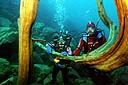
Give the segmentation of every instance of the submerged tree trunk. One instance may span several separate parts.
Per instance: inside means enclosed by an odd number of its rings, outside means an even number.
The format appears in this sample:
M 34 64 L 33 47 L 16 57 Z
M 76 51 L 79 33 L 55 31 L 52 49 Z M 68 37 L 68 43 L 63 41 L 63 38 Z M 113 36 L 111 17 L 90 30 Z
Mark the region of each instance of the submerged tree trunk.
M 20 18 L 18 19 L 19 31 L 19 62 L 18 77 L 18 85 L 27 85 L 28 80 L 28 76 L 30 69 L 29 71 L 30 62 L 30 58 L 31 54 L 30 53 L 31 49 L 30 45 L 30 41 L 31 33 L 30 35 L 31 28 L 36 16 L 38 4 L 38 0 L 21 0 L 20 9 Z

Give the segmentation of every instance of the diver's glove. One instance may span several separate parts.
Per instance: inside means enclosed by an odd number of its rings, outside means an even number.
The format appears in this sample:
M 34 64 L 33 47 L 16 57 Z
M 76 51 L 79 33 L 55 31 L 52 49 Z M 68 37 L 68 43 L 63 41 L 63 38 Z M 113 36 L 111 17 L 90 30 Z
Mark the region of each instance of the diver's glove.
M 47 44 L 46 45 L 46 51 L 49 55 L 51 53 L 53 48 L 52 47 L 49 43 Z
M 69 54 L 65 51 L 64 51 L 62 52 L 61 53 L 62 56 L 67 56 Z
M 55 63 L 59 63 L 61 61 L 57 58 L 55 58 L 54 61 Z

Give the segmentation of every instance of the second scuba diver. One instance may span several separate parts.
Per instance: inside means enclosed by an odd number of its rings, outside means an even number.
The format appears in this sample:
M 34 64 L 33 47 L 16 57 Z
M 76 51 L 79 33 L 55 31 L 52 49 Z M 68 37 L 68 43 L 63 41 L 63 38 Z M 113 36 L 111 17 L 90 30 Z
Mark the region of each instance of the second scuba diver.
M 53 41 L 49 44 L 46 45 L 47 51 L 49 54 L 53 48 L 56 52 L 58 52 L 63 53 L 61 54 L 66 56 L 67 55 L 72 55 L 72 51 L 70 45 L 71 39 L 70 34 L 69 36 L 67 30 L 66 33 L 60 33 L 60 35 L 53 38 Z M 52 75 L 52 83 L 51 81 L 52 85 L 57 85 L 56 81 L 57 83 L 57 75 L 60 70 L 62 73 L 62 74 L 64 85 L 68 85 L 69 83 L 68 82 L 69 78 L 68 80 L 68 75 L 69 67 L 68 69 L 70 61 L 69 60 L 59 59 L 59 57 L 58 56 L 54 56 L 54 65 Z
M 83 36 L 80 40 L 78 45 L 76 49 L 74 50 L 73 55 L 78 56 L 76 55 L 80 55 L 80 52 L 81 54 L 83 47 L 84 49 L 84 54 L 86 54 L 96 49 L 102 45 L 107 41 L 105 37 L 102 33 L 102 31 L 97 29 L 97 28 L 93 22 L 88 22 L 86 26 L 85 32 L 87 33 L 84 35 Z M 108 77 L 109 76 L 105 74 L 108 74 L 97 69 L 89 67 L 89 65 L 83 65 L 83 68 L 89 71 L 87 71 L 88 76 L 92 79 L 95 84 L 96 85 L 104 85 L 102 84 L 106 85 L 110 85 L 108 83 L 110 83 L 110 78 Z M 105 81 L 106 83 L 104 83 Z

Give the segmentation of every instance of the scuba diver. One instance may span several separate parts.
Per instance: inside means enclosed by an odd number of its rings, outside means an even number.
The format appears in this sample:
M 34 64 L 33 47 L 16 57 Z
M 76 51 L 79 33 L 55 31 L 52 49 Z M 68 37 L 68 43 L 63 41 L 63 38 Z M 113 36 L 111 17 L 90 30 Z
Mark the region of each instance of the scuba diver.
M 83 34 L 82 40 L 81 38 L 78 45 L 78 46 L 74 52 L 73 55 L 77 55 L 75 56 L 79 55 L 82 50 L 83 47 L 84 49 L 84 53 L 86 54 L 94 50 L 99 47 L 106 42 L 106 38 L 105 37 L 102 33 L 102 31 L 96 29 L 95 24 L 92 22 L 88 22 L 86 28 L 85 32 L 86 30 L 86 34 Z
M 71 37 L 68 33 L 68 32 L 67 30 L 64 34 L 64 32 L 60 32 L 59 35 L 60 36 L 56 36 L 52 39 L 54 40 L 49 44 L 46 44 L 47 52 L 47 53 L 51 53 L 52 50 L 55 50 L 57 52 L 63 53 L 61 54 L 67 56 L 68 55 L 72 55 L 72 51 L 70 46 L 71 38 Z M 57 85 L 56 82 L 57 82 L 57 78 L 56 78 L 59 71 L 63 72 L 62 73 L 62 74 L 64 85 L 68 85 L 68 79 L 69 81 L 68 76 L 69 67 L 71 67 L 69 65 L 70 61 L 69 60 L 59 59 L 59 57 L 55 56 L 54 57 L 53 61 L 54 59 L 54 65 L 52 75 L 52 83 L 51 81 L 52 85 Z
M 86 32 L 80 40 L 78 45 L 76 49 L 74 50 L 73 55 L 78 56 L 81 52 L 84 47 L 84 54 L 87 54 L 92 51 L 96 49 L 102 45 L 107 41 L 105 37 L 102 33 L 102 31 L 97 29 L 97 28 L 93 22 L 88 22 L 86 26 L 86 28 L 85 32 Z M 96 85 L 103 85 L 103 84 L 107 85 L 109 81 L 111 79 L 105 74 L 107 73 L 102 72 L 97 69 L 89 67 L 89 65 L 82 65 L 84 70 L 86 70 L 83 72 L 87 72 L 88 76 L 92 79 L 95 84 Z M 106 81 L 107 83 L 105 83 Z

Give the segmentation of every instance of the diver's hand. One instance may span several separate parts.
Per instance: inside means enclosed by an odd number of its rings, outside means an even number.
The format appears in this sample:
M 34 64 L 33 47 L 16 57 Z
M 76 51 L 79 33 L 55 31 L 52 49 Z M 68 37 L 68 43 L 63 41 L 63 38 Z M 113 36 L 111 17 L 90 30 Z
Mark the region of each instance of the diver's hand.
M 52 51 L 52 46 L 50 44 L 46 44 L 46 51 L 49 55 Z
M 61 53 L 62 56 L 67 56 L 69 54 L 65 51 L 64 51 L 62 52 Z

